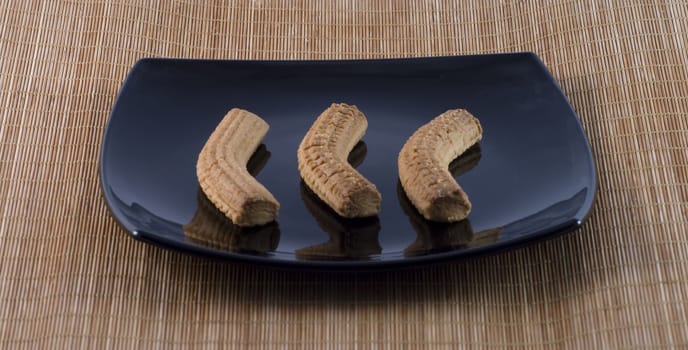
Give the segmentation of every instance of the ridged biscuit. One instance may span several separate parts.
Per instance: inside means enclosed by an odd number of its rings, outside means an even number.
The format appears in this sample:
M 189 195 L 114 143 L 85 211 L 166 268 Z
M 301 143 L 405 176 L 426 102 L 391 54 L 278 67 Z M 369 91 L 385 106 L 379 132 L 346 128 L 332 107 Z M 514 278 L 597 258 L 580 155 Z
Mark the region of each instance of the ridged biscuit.
M 347 161 L 348 154 L 364 134 L 367 128 L 367 118 L 354 106 L 340 103 L 333 104 L 323 112 L 315 121 L 304 137 L 297 151 L 298 168 L 305 183 L 328 205 L 338 214 L 347 218 L 366 217 L 375 215 L 379 212 L 381 201 L 381 196 L 374 185 L 353 168 Z
M 459 221 L 467 217 L 471 209 L 471 204 L 466 194 L 454 179 L 448 168 L 450 162 L 480 140 L 482 136 L 482 128 L 478 120 L 467 111 L 462 109 L 447 111 L 421 127 L 410 137 L 404 145 L 398 157 L 398 169 L 401 184 L 409 199 L 423 217 L 429 220 L 440 222 L 452 222 Z
M 268 124 L 258 116 L 245 110 L 235 108 L 229 111 L 210 136 L 199 156 L 197 164 L 197 175 L 202 189 L 210 201 L 236 225 L 245 227 L 265 224 L 276 219 L 279 208 L 279 204 L 272 194 L 249 173 L 246 167 L 248 160 L 261 143 L 269 128 Z

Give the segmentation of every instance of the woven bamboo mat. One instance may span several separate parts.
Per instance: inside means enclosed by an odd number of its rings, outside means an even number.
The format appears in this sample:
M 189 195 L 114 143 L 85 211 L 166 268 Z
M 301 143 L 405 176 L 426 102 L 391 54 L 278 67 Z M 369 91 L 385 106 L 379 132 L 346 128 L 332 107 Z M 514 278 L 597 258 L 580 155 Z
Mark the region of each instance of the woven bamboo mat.
M 688 4 L 644 1 L 555 2 L 501 1 L 246 1 L 227 3 L 184 1 L 117 2 L 79 1 L 0 1 L 0 348 L 90 348 L 191 347 L 229 345 L 258 348 L 285 345 L 317 349 L 366 347 L 449 348 L 464 346 L 546 348 L 574 347 L 617 348 L 688 345 Z M 583 122 L 595 154 L 600 179 L 597 205 L 582 230 L 556 240 L 499 255 L 434 267 L 382 273 L 319 274 L 277 271 L 214 262 L 160 249 L 134 241 L 121 231 L 110 217 L 99 191 L 98 158 L 105 123 L 121 82 L 134 61 L 143 56 L 262 59 L 405 57 L 519 51 L 536 51 L 560 83 Z

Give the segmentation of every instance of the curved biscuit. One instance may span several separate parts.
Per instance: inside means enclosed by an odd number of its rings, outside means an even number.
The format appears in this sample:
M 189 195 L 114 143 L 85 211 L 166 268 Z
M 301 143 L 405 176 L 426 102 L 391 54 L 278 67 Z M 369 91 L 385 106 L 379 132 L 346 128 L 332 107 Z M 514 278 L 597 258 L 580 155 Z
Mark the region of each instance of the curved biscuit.
M 266 122 L 251 112 L 236 108 L 229 111 L 210 136 L 199 156 L 197 164 L 197 175 L 202 189 L 210 201 L 238 226 L 252 226 L 265 224 L 276 219 L 279 208 L 279 204 L 272 194 L 249 173 L 246 167 L 248 160 L 263 140 L 269 128 Z
M 398 158 L 399 175 L 401 184 L 408 197 L 424 218 L 434 221 L 443 222 L 452 222 L 459 221 L 467 217 L 471 209 L 471 204 L 466 194 L 461 188 L 448 170 L 448 166 L 451 161 L 481 139 L 482 135 L 482 128 L 478 120 L 465 110 L 448 110 L 420 128 L 411 136 L 402 148 Z
M 376 215 L 380 208 L 381 196 L 374 185 L 354 169 L 347 161 L 347 157 L 356 143 L 361 139 L 367 128 L 367 119 L 356 107 L 341 103 L 333 104 L 317 118 L 303 139 L 297 151 L 298 167 L 303 180 L 317 195 L 338 214 L 346 218 L 365 217 Z

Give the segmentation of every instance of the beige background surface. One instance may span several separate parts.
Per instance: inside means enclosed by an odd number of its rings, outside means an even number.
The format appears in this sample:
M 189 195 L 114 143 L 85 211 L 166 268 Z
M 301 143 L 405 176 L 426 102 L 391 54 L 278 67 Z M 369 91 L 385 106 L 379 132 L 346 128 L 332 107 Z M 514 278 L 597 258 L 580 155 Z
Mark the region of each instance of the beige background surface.
M 220 344 L 260 348 L 281 345 L 318 349 L 367 347 L 448 348 L 467 346 L 536 348 L 688 346 L 688 3 L 657 1 L 539 1 L 260 1 L 216 2 L 172 1 L 115 2 L 77 1 L 1 1 L 0 9 L 0 348 L 215 347 Z M 138 58 L 151 56 L 205 58 L 269 59 L 410 57 L 518 51 L 529 50 L 539 54 L 561 85 L 582 120 L 597 160 L 599 179 L 598 202 L 583 230 L 562 238 L 504 254 L 440 266 L 384 273 L 321 274 L 276 271 L 205 260 L 137 243 L 120 230 L 109 215 L 99 191 L 98 166 L 102 133 L 117 92 L 129 68 Z

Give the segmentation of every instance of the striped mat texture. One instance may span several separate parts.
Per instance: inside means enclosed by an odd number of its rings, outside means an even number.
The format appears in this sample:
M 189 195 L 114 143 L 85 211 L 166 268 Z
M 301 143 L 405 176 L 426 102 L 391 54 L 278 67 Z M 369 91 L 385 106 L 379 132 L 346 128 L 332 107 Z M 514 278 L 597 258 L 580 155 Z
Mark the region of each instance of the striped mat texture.
M 306 1 L 28 1 L 0 0 L 0 348 L 310 348 L 412 348 L 503 347 L 528 349 L 688 347 L 688 3 L 668 1 Z M 598 201 L 584 228 L 570 235 L 503 254 L 437 266 L 387 272 L 330 274 L 282 271 L 211 261 L 153 247 L 130 239 L 113 221 L 100 194 L 98 171 L 100 147 L 109 112 L 127 71 L 141 56 L 234 59 L 327 59 L 435 56 L 534 50 L 551 70 L 580 117 L 594 151 L 599 177 Z

